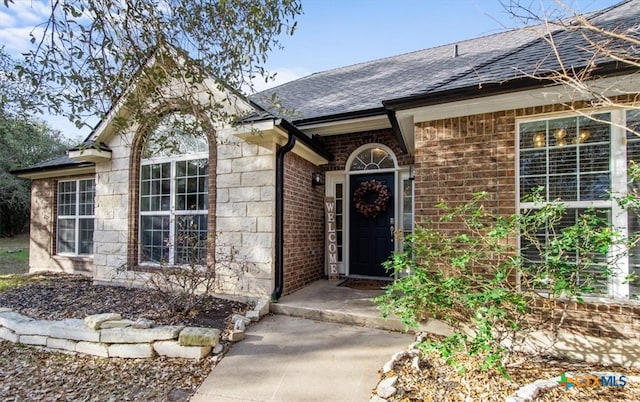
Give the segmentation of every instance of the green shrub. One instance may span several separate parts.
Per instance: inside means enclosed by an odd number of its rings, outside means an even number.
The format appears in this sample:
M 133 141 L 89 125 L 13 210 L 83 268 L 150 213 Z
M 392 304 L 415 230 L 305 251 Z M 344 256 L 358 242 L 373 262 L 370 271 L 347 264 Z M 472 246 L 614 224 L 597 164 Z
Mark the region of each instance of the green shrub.
M 582 301 L 581 296 L 597 290 L 597 284 L 611 276 L 613 263 L 608 254 L 612 246 L 625 241 L 610 226 L 605 216 L 596 211 L 584 211 L 572 225 L 566 224 L 564 207 L 560 203 L 540 204 L 540 208 L 507 217 L 497 216 L 484 207 L 486 193 L 477 193 L 470 202 L 457 206 L 440 204 L 440 221 L 424 224 L 405 240 L 405 250 L 394 254 L 385 266 L 399 277 L 376 301 L 384 317 L 395 313 L 407 327 L 416 327 L 421 320 L 428 317 L 439 319 L 449 324 L 455 333 L 441 341 L 427 341 L 422 348 L 436 351 L 449 362 L 462 369 L 460 354 L 480 356 L 484 369 L 494 369 L 505 375 L 511 351 L 506 346 L 520 343 L 526 334 L 547 324 L 557 331 L 563 319 L 544 322 L 544 309 L 553 310 L 557 299 L 573 298 Z M 528 259 L 518 254 L 518 238 L 529 245 Z M 540 310 L 533 315 L 534 305 Z M 547 237 L 540 237 L 540 233 L 548 233 Z M 532 200 L 539 201 L 534 193 Z

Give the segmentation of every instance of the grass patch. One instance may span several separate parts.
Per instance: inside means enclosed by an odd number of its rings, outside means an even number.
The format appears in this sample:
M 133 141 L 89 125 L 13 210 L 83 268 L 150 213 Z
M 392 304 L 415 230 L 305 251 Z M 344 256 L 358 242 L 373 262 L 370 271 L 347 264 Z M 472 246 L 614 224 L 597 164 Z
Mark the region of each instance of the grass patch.
M 45 276 L 41 275 L 32 275 L 10 274 L 0 275 L 0 292 L 14 288 L 20 287 L 27 283 L 45 279 Z
M 15 274 L 22 274 L 28 272 L 29 251 L 29 238 L 28 234 L 24 234 L 8 238 L 0 238 L 0 275 Z
M 21 262 L 28 262 L 29 254 L 27 250 L 23 249 L 24 250 L 19 250 L 11 252 L 9 251 L 0 251 L 0 258 L 20 263 Z
M 11 253 L 7 251 L 0 251 L 0 275 L 9 274 L 15 274 L 26 273 L 28 270 L 28 266 L 29 254 L 27 250 L 22 250 Z

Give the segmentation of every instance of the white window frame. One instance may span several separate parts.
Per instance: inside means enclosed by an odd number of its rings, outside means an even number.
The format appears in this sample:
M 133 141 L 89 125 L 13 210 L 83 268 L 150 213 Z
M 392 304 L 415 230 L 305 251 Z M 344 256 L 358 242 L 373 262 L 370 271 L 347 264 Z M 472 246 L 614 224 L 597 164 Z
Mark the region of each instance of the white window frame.
M 63 256 L 75 256 L 92 257 L 94 244 L 93 239 L 93 235 L 95 232 L 95 187 L 96 183 L 94 178 L 77 178 L 79 179 L 65 180 L 58 180 L 56 187 L 56 255 Z M 62 183 L 75 183 L 75 187 L 74 214 L 68 215 L 62 215 L 59 213 L 60 199 L 60 188 Z M 74 252 L 60 252 L 60 220 L 74 220 Z M 87 215 L 80 215 L 80 182 L 85 182 L 89 181 L 93 182 L 93 195 L 92 206 L 93 214 Z M 91 234 L 92 240 L 91 238 L 92 245 L 90 253 L 83 254 L 79 252 L 80 246 L 80 220 L 94 220 L 94 226 Z
M 138 237 L 141 251 L 145 248 L 142 241 L 143 233 L 143 229 L 142 220 L 144 216 L 169 216 L 169 249 L 168 264 L 178 266 L 175 262 L 176 242 L 175 243 L 176 234 L 175 225 L 177 216 L 187 216 L 208 215 L 208 209 L 190 210 L 176 210 L 176 163 L 178 162 L 208 159 L 209 156 L 207 152 L 165 157 L 154 157 L 142 160 L 140 165 L 141 167 L 165 163 L 170 163 L 170 173 L 169 177 L 170 187 L 169 195 L 170 205 L 168 210 L 146 211 L 142 211 L 142 194 L 141 190 L 138 198 L 139 208 L 139 226 Z M 140 265 L 153 266 L 157 266 L 161 264 L 151 260 L 145 260 L 142 251 L 138 258 Z M 142 184 L 142 176 L 140 175 L 138 186 Z
M 610 113 L 611 119 L 611 130 L 609 164 L 611 179 L 611 193 L 613 197 L 627 193 L 627 163 L 626 140 L 626 110 L 615 109 L 611 110 L 594 110 L 592 114 Z M 520 128 L 523 123 L 584 116 L 584 114 L 572 113 L 559 114 L 540 116 L 516 120 L 516 128 L 517 132 L 515 145 L 516 181 L 516 204 L 517 212 L 526 209 L 538 209 L 541 205 L 530 202 L 521 202 L 520 185 Z M 567 209 L 579 208 L 583 209 L 594 208 L 611 210 L 611 225 L 626 237 L 627 233 L 627 211 L 619 206 L 614 199 L 608 200 L 572 201 L 562 202 Z M 614 274 L 609 278 L 607 299 L 629 299 L 630 293 L 630 285 L 623 283 L 629 272 L 629 263 L 627 258 L 620 258 L 613 268 Z M 600 297 L 592 297 L 602 301 L 607 300 Z M 612 254 L 621 250 L 611 250 Z M 520 238 L 517 245 L 520 246 Z

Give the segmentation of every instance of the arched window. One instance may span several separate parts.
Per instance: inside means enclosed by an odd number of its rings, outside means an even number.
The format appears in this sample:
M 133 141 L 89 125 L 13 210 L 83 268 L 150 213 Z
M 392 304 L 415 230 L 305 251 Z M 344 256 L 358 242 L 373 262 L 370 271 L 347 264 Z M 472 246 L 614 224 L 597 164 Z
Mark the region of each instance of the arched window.
M 142 150 L 140 173 L 140 243 L 141 247 L 140 262 L 147 262 L 174 265 L 200 265 L 206 262 L 207 223 L 208 209 L 208 184 L 209 166 L 207 141 L 192 116 L 173 114 L 163 119 L 145 139 Z
M 349 170 L 354 171 L 389 169 L 395 168 L 396 164 L 393 156 L 389 151 L 384 149 L 380 146 L 372 146 L 364 149 L 351 158 L 351 162 L 349 166 Z

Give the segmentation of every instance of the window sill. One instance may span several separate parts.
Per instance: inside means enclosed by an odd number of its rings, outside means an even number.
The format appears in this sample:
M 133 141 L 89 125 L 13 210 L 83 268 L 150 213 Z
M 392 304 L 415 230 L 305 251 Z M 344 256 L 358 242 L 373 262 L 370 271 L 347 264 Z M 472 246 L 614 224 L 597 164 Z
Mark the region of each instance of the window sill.
M 134 266 L 129 269 L 131 271 L 136 272 L 140 272 L 149 273 L 158 272 L 162 267 L 161 265 L 157 264 L 146 264 L 142 263 Z
M 141 263 L 129 269 L 132 271 L 139 272 L 145 272 L 150 273 L 159 272 L 165 270 L 172 270 L 189 268 L 192 266 L 186 265 L 165 265 L 150 263 Z M 204 267 L 203 265 L 199 267 Z
M 582 296 L 583 303 L 578 302 L 575 297 L 571 298 L 567 297 L 558 297 L 556 300 L 559 302 L 570 303 L 568 302 L 574 303 L 573 302 L 584 305 L 617 305 L 633 307 L 640 307 L 640 300 L 627 298 L 625 299 L 619 298 L 621 299 L 605 296 L 596 296 L 592 295 L 590 296 Z M 547 297 L 547 294 L 543 293 L 538 294 L 543 297 Z
M 67 260 L 83 262 L 92 262 L 93 260 L 93 256 L 68 255 L 60 254 L 58 254 L 51 257 L 55 260 Z
M 624 299 L 620 298 L 621 299 L 611 297 L 601 296 L 583 296 L 584 304 L 616 304 L 628 306 L 640 306 L 640 300 L 632 299 L 628 298 Z

